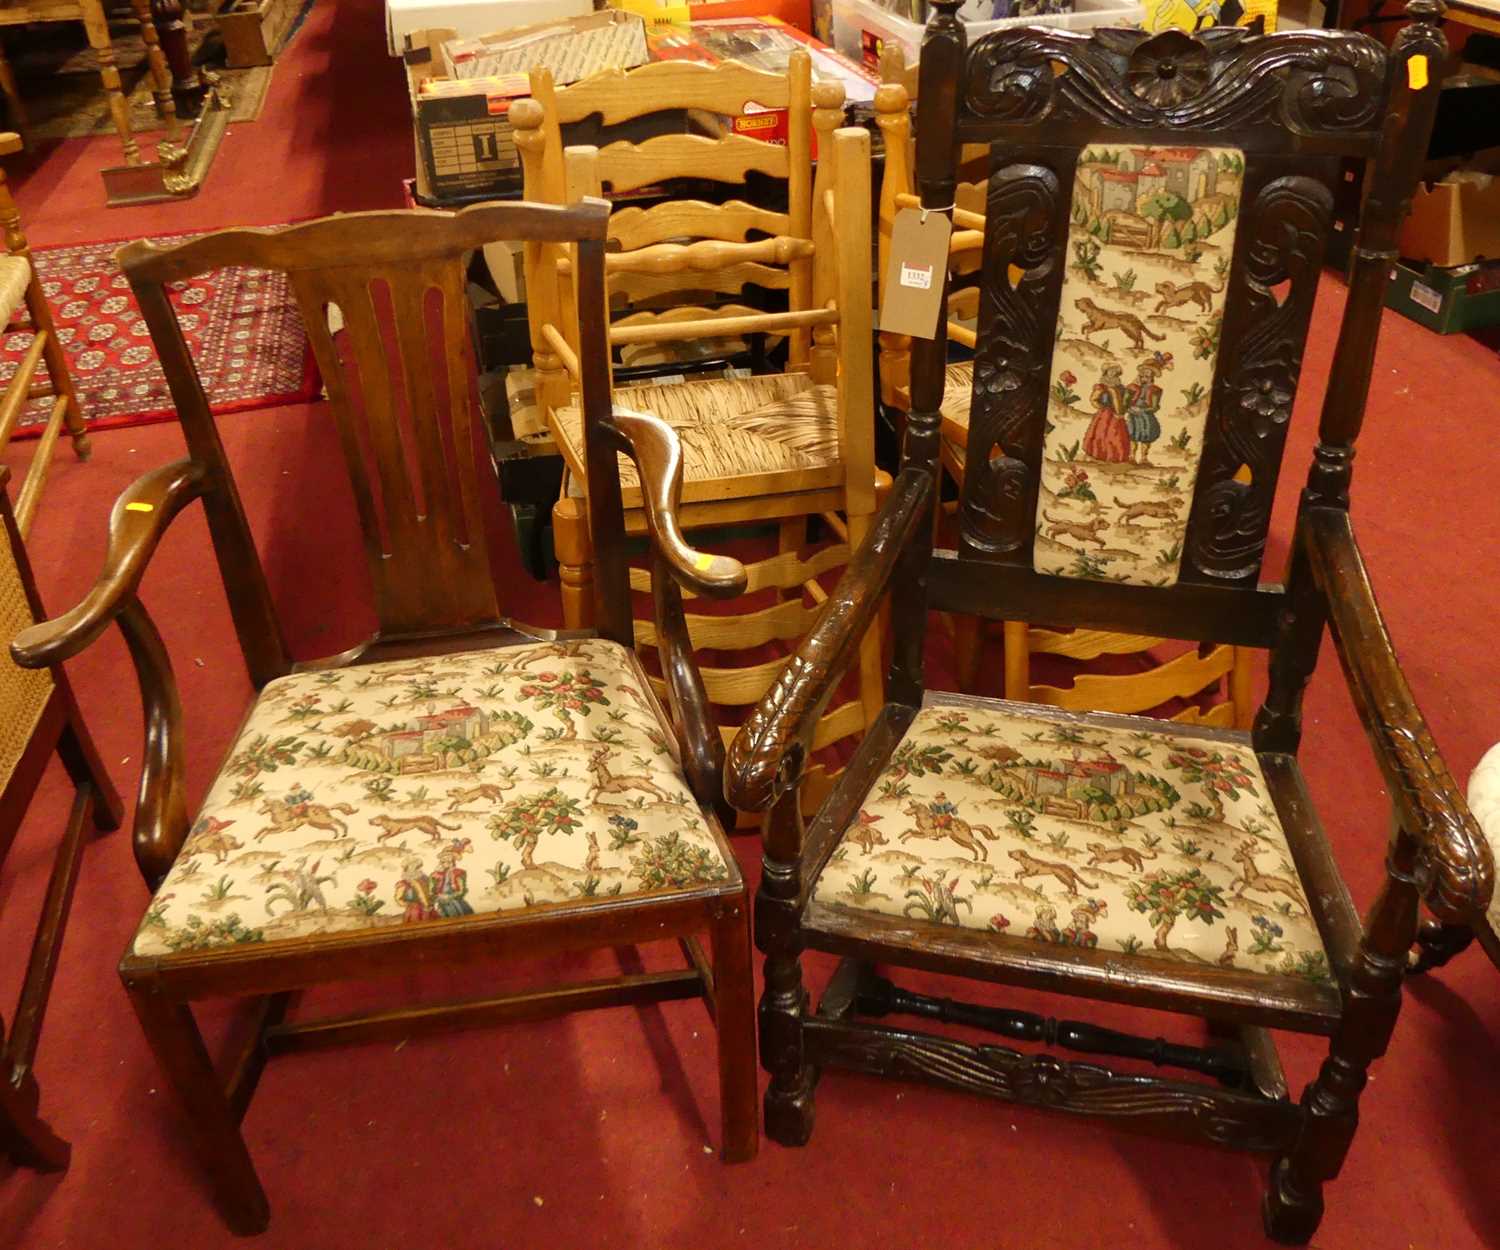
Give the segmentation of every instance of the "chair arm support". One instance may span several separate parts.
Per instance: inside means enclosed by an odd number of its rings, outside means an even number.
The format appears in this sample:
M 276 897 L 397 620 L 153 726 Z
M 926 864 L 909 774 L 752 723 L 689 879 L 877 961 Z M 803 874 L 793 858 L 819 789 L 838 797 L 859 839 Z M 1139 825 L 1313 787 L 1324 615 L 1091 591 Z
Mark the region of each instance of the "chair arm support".
M 677 518 L 682 486 L 682 455 L 679 437 L 667 422 L 654 415 L 616 407 L 602 425 L 615 436 L 619 449 L 636 463 L 651 539 L 658 553 L 677 580 L 697 592 L 710 597 L 729 598 L 744 592 L 748 581 L 743 563 L 730 557 L 697 552 L 685 540 Z
M 98 580 L 79 604 L 61 615 L 21 631 L 11 644 L 11 655 L 21 667 L 40 668 L 67 660 L 91 645 L 134 598 L 146 568 L 165 529 L 184 506 L 204 493 L 207 471 L 201 463 L 184 458 L 143 475 L 119 496 L 111 513 L 106 558 Z
M 729 748 L 725 779 L 725 795 L 736 808 L 753 811 L 768 809 L 777 799 L 799 785 L 808 762 L 818 721 L 877 613 L 902 551 L 928 515 L 926 505 L 934 484 L 930 474 L 917 468 L 901 471 L 888 498 L 811 629 L 765 695 L 751 713 Z
M 1434 741 L 1402 671 L 1376 601 L 1347 511 L 1333 508 L 1309 508 L 1300 516 L 1299 529 L 1313 575 L 1325 599 L 1331 632 L 1351 693 L 1391 794 L 1400 825 L 1419 843 L 1419 884 L 1429 907 L 1440 920 L 1470 925 L 1483 917 L 1492 895 L 1495 868 L 1491 851 Z

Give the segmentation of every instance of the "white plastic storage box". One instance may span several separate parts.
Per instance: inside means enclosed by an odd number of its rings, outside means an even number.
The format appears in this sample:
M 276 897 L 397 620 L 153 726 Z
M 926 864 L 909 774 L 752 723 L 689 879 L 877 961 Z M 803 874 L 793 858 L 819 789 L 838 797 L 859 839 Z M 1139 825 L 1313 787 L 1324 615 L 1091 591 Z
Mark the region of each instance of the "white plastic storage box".
M 888 40 L 904 48 L 908 65 L 916 64 L 925 24 L 900 16 L 872 0 L 833 0 L 833 31 L 835 47 L 846 55 L 873 68 L 877 67 L 881 48 Z M 967 4 L 960 14 L 965 18 L 970 46 L 982 35 L 998 29 L 1034 25 L 1076 30 L 1089 30 L 1099 27 L 1123 27 L 1140 26 L 1144 19 L 1144 5 L 1126 0 L 1076 0 L 1075 12 L 989 20 L 969 20 L 968 13 L 977 7 L 975 3 Z

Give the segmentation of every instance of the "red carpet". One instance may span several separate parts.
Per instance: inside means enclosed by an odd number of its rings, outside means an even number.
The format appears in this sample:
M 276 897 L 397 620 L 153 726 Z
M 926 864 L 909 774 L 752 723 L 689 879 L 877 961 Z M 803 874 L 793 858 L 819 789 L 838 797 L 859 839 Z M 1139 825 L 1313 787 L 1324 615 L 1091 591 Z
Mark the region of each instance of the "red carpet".
M 91 429 L 97 430 L 176 419 L 166 381 L 127 280 L 114 259 L 122 240 L 35 250 L 32 254 Z M 286 276 L 242 266 L 206 274 L 170 288 L 170 295 L 214 412 L 222 414 L 310 400 L 318 393 L 319 380 L 297 307 Z M 0 383 L 11 377 L 34 338 L 31 332 L 20 330 L 5 336 L 0 351 Z M 50 413 L 50 400 L 33 400 L 21 419 L 21 436 L 41 433 Z M 191 234 L 155 236 L 157 243 L 181 242 Z
M 799 1152 L 766 1143 L 756 1163 L 727 1170 L 715 1158 L 717 1111 L 710 1025 L 697 1004 L 676 1005 L 278 1060 L 269 1070 L 245 1123 L 273 1208 L 266 1247 L 828 1247 L 1064 1249 L 1258 1248 L 1262 1162 L 922 1089 L 831 1073 L 820 1089 L 814 1142 Z M 1469 338 L 1442 338 L 1388 315 L 1355 486 L 1357 527 L 1413 685 L 1456 772 L 1464 776 L 1500 732 L 1491 555 L 1500 539 L 1500 507 L 1488 485 L 1500 474 L 1500 362 Z M 236 1244 L 213 1214 L 176 1106 L 164 1090 L 113 971 L 146 902 L 123 832 L 89 848 L 37 1069 L 50 1121 L 75 1144 L 72 1171 L 61 1179 L 0 1170 L 0 1246 L 227 1247 Z M 381 7 L 372 0 L 319 0 L 260 122 L 232 137 L 203 197 L 171 208 L 104 214 L 94 170 L 67 144 L 20 182 L 29 229 L 45 241 L 274 221 L 333 209 L 395 205 L 412 156 L 395 64 L 384 59 Z M 1500 1106 L 1500 975 L 1476 952 L 1411 989 L 1394 1041 L 1362 1100 L 1363 1123 L 1315 1244 L 1325 1250 L 1463 1250 L 1500 1244 L 1500 1194 L 1490 1147 Z M 292 643 L 301 656 L 337 651 L 367 628 L 365 576 L 332 424 L 315 405 L 229 416 L 221 424 Z M 189 511 L 164 543 L 143 588 L 175 659 L 190 731 L 189 790 L 200 797 L 249 694 L 199 512 Z M 32 538 L 45 599 L 56 609 L 72 603 L 97 571 L 109 501 L 136 474 L 183 452 L 178 428 L 164 425 L 100 435 L 90 465 L 61 454 Z M 1368 903 L 1380 879 L 1389 808 L 1330 651 L 1307 699 L 1306 772 L 1357 900 Z M 0 878 L 0 1002 L 8 1009 L 68 794 L 60 770 L 50 777 Z M 141 754 L 139 707 L 123 646 L 114 634 L 70 667 L 86 713 L 120 787 L 132 793 Z M 557 593 L 524 577 L 497 508 L 496 550 L 518 615 L 555 623 Z M 1184 1035 L 1169 1019 L 1023 994 L 990 995 L 1016 1005 Z M 1321 301 L 1306 365 L 1311 378 L 1326 370 L 1343 289 L 1331 282 Z M 1287 461 L 1291 486 L 1304 473 L 1322 386 L 1301 395 Z M 1300 1090 L 1321 1056 L 1316 1040 L 1285 1039 L 1289 1075 Z M 440 976 L 378 987 L 387 999 L 412 1000 L 447 988 Z M 501 969 L 486 988 L 584 966 Z M 1293 489 L 1278 512 L 1272 574 L 1283 556 Z M 748 868 L 758 856 L 753 838 L 736 843 Z M 318 1007 L 355 1001 L 353 991 L 321 996 Z

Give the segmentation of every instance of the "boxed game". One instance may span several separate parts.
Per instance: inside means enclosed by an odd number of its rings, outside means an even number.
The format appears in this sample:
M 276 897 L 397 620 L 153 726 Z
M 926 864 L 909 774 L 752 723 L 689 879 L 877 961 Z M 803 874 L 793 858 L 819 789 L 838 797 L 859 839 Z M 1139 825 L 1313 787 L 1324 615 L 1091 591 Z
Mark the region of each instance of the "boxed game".
M 1432 265 L 1415 266 L 1400 261 L 1393 266 L 1384 304 L 1408 318 L 1444 335 L 1500 324 L 1500 260 L 1445 268 Z

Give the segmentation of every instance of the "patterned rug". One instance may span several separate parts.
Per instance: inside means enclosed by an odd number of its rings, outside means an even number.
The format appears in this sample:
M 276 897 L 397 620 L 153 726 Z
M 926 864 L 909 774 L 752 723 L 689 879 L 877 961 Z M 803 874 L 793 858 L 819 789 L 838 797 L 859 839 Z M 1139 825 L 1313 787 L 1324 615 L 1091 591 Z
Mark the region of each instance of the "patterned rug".
M 217 414 L 309 400 L 319 392 L 319 380 L 296 303 L 285 275 L 236 266 L 171 285 L 171 296 L 212 406 Z M 173 419 L 176 415 L 159 362 L 127 281 L 114 262 L 118 241 L 37 250 L 33 254 L 90 426 L 102 429 Z M 10 380 L 33 335 L 17 329 L 0 342 L 0 383 Z M 50 400 L 33 400 L 24 415 L 17 436 L 40 432 Z M 155 236 L 158 243 L 180 242 L 192 234 Z

